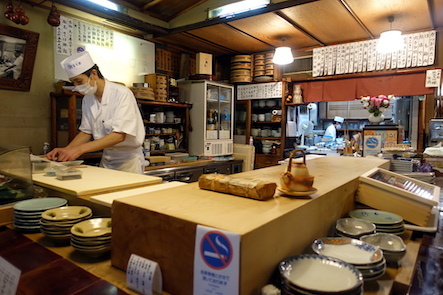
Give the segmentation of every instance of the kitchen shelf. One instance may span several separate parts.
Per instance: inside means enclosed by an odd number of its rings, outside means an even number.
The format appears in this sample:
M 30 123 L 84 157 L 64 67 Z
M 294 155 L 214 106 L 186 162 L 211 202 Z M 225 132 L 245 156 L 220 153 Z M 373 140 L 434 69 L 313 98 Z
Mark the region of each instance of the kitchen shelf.
M 235 104 L 236 112 L 235 120 L 237 129 L 235 131 L 236 143 L 249 144 L 252 137 L 256 150 L 254 168 L 261 168 L 275 165 L 284 157 L 286 126 L 286 105 L 284 95 L 287 83 L 282 81 L 282 91 L 279 97 L 276 96 L 268 97 L 266 93 L 260 91 L 261 87 L 267 88 L 267 83 L 253 84 L 254 88 L 257 93 L 257 97 L 250 97 L 250 99 L 238 99 Z M 252 136 L 250 131 L 254 128 L 267 129 L 280 129 L 281 137 L 265 136 Z M 262 151 L 262 141 L 280 141 L 276 154 L 264 154 Z M 281 115 L 276 116 L 272 114 L 272 119 L 278 119 L 267 121 L 253 121 L 252 118 L 253 113 L 257 115 L 261 114 L 272 113 L 273 110 L 281 110 Z M 245 121 L 237 119 L 240 117 L 246 119 Z M 273 82 L 269 83 L 269 85 L 276 84 Z M 256 90 L 254 85 L 258 87 Z
M 169 153 L 186 152 L 188 151 L 185 149 L 176 149 L 174 150 L 151 150 L 150 153 L 152 155 L 156 155 Z

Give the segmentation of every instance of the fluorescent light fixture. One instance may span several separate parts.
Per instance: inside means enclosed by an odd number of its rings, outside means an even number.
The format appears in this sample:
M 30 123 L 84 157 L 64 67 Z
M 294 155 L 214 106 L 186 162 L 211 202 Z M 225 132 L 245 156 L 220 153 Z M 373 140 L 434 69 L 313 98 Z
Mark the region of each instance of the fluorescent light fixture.
M 390 53 L 398 51 L 403 49 L 404 47 L 404 40 L 402 34 L 402 32 L 398 30 L 391 30 L 381 33 L 381 34 L 379 39 L 377 43 L 377 51 L 381 53 Z
M 116 4 L 110 1 L 106 0 L 87 0 L 90 2 L 97 4 L 101 6 L 115 11 L 119 11 L 121 10 L 119 6 L 119 5 Z
M 266 6 L 270 4 L 270 0 L 245 0 L 229 4 L 213 9 L 209 9 L 208 14 L 208 18 L 210 19 L 218 17 L 223 18 L 227 18 L 232 17 L 237 14 L 258 9 Z
M 282 46 L 275 49 L 275 50 L 273 58 L 273 63 L 280 65 L 284 65 L 292 63 L 294 60 L 291 48 L 286 46 Z

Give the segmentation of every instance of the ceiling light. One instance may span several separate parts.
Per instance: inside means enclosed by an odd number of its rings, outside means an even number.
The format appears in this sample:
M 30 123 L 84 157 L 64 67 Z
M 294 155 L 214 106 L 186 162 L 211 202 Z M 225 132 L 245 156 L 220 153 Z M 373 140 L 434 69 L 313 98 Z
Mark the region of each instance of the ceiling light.
M 273 58 L 273 63 L 280 65 L 284 65 L 292 63 L 294 60 L 291 48 L 286 46 L 282 46 L 275 49 L 275 50 Z
M 270 4 L 270 0 L 243 0 L 212 9 L 208 9 L 208 18 L 210 19 L 218 17 L 223 18 L 229 18 L 241 13 L 265 7 Z
M 110 1 L 106 0 L 88 0 L 88 1 L 99 5 L 105 8 L 107 8 L 116 11 L 120 11 L 119 6 L 116 4 Z
M 398 30 L 392 30 L 392 23 L 394 20 L 394 16 L 389 16 L 388 19 L 391 29 L 382 33 L 381 34 L 379 39 L 377 43 L 377 52 L 384 53 L 390 53 L 398 51 L 403 49 L 404 47 L 404 40 L 402 34 L 402 32 Z

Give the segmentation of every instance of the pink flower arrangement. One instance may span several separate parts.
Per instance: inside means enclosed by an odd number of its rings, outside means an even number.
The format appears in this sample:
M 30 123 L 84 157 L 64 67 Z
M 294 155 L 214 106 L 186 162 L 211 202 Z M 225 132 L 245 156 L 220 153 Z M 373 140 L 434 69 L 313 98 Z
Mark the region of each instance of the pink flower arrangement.
M 361 97 L 361 101 L 363 105 L 363 108 L 368 110 L 368 112 L 374 114 L 376 117 L 380 115 L 389 107 L 391 102 L 394 98 L 394 96 L 392 95 L 384 96 L 386 95 L 378 95 L 380 96 L 371 97 L 369 96 Z

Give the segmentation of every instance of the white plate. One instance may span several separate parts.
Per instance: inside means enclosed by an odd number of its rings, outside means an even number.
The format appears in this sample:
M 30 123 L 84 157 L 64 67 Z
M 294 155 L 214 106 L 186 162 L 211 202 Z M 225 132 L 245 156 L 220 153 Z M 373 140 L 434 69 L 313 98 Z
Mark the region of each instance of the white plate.
M 378 262 L 383 259 L 383 254 L 380 248 L 366 243 L 360 240 L 342 237 L 325 237 L 314 241 L 311 248 L 318 254 L 336 258 L 355 265 L 362 264 L 369 264 Z
M 40 211 L 63 206 L 67 204 L 67 200 L 62 198 L 53 197 L 50 197 L 46 198 L 39 198 L 27 200 L 16 203 L 13 207 L 14 210 L 18 211 L 31 212 Z
M 362 275 L 355 267 L 347 263 L 334 258 L 318 255 L 313 255 L 305 254 L 287 258 L 280 263 L 279 266 L 280 275 L 292 284 L 306 290 L 312 290 L 324 292 L 342 292 L 357 289 L 362 285 Z
M 106 235 L 110 235 L 112 230 L 111 218 L 95 218 L 83 221 L 76 224 L 71 228 L 71 233 L 74 235 L 84 237 L 94 237 Z
M 353 217 L 354 218 L 365 220 L 373 223 L 377 225 L 382 225 L 402 223 L 404 219 L 400 216 L 396 214 L 384 211 L 369 209 L 358 209 L 350 212 L 349 211 L 349 216 Z

